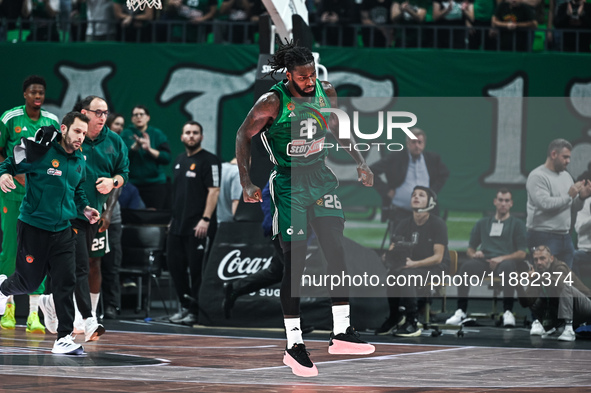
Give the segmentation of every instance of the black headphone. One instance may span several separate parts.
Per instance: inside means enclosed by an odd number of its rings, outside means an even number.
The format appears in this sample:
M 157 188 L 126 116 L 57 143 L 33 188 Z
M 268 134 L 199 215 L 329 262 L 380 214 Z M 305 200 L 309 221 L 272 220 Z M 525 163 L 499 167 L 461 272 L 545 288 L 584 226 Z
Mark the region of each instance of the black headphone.
M 426 207 L 417 209 L 415 211 L 419 213 L 428 212 L 432 210 L 436 207 L 437 203 L 437 194 L 431 189 L 427 187 L 418 185 L 414 187 L 413 192 L 418 189 L 421 190 L 425 191 L 429 197 L 429 199 Z

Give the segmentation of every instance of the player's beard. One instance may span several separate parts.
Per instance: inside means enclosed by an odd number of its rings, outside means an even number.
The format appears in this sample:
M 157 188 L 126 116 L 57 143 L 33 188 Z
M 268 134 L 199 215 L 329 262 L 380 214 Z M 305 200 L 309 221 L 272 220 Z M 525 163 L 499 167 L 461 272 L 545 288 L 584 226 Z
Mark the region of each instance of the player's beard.
M 309 93 L 307 93 L 303 90 L 294 82 L 293 84 L 294 88 L 299 95 L 303 97 L 314 97 L 315 95 L 315 86 L 314 89 Z

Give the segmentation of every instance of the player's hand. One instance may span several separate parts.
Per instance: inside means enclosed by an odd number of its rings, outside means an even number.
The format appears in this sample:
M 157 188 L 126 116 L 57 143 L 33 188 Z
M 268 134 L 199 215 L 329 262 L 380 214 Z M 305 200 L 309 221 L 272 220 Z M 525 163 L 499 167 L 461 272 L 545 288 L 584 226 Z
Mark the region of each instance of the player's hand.
M 111 192 L 111 191 L 114 187 L 114 178 L 109 178 L 101 177 L 97 179 L 96 184 L 96 188 L 99 193 L 103 194 L 107 194 Z
M 366 163 L 361 163 L 363 164 L 358 165 L 357 169 L 358 175 L 358 181 L 361 181 L 363 185 L 368 187 L 372 187 L 374 182 L 374 174 Z
M 0 178 L 0 189 L 5 193 L 11 192 L 11 190 L 16 188 L 15 184 L 14 183 L 12 175 L 8 174 L 3 174 Z
M 208 230 L 209 226 L 209 222 L 202 220 L 200 220 L 194 229 L 194 231 L 195 237 L 200 238 L 205 238 L 207 235 Z
M 406 259 L 406 263 L 405 264 L 402 268 L 403 269 L 415 267 L 415 265 L 418 263 L 412 260 L 412 259 L 407 257 Z
M 100 218 L 100 213 L 95 209 L 89 206 L 87 206 L 84 210 L 84 215 L 88 220 L 90 224 L 93 224 L 97 222 Z
M 18 174 L 20 175 L 15 175 L 13 178 L 13 180 L 16 180 L 20 185 L 24 187 L 25 186 L 25 182 L 26 176 L 23 174 Z
M 262 192 L 260 188 L 255 185 L 251 183 L 251 184 L 243 188 L 243 198 L 246 203 L 255 203 L 262 202 Z
M 104 232 L 109 228 L 111 221 L 111 214 L 106 213 L 108 212 L 103 212 L 103 215 L 99 221 L 99 227 L 98 232 L 100 233 Z
M 480 250 L 479 250 L 475 252 L 473 258 L 478 259 L 484 259 L 485 256 L 484 255 L 482 251 Z

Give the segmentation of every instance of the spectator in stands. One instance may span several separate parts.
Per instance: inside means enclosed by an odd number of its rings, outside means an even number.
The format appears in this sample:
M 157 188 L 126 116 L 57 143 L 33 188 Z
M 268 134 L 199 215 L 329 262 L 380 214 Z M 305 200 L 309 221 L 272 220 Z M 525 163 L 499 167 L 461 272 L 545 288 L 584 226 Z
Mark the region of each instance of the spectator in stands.
M 575 224 L 575 229 L 578 235 L 578 240 L 577 249 L 574 253 L 573 264 L 573 269 L 577 274 L 582 275 L 582 272 L 591 268 L 591 198 L 586 198 L 583 207 L 577 214 Z M 588 170 L 578 177 L 576 181 L 586 180 L 587 182 L 591 182 L 591 161 L 588 165 Z
M 117 30 L 118 41 L 133 42 L 148 42 L 151 38 L 151 30 L 149 22 L 154 19 L 154 9 L 151 7 L 146 7 L 142 10 L 138 9 L 134 11 L 128 8 L 126 4 L 126 0 L 113 0 L 113 10 L 115 18 L 119 23 Z
M 400 3 L 396 1 L 393 5 L 393 22 L 403 27 L 405 40 L 404 43 L 398 41 L 398 40 L 402 41 L 403 36 L 401 31 L 396 30 L 396 46 L 400 47 L 413 48 L 419 47 L 418 37 L 419 39 L 418 27 L 424 23 L 427 12 L 427 5 L 425 1 L 415 0 L 411 0 Z M 424 35 L 423 37 L 423 42 L 419 44 L 424 47 L 426 44 Z M 412 27 L 417 27 L 416 29 Z
M 224 0 L 219 7 L 217 19 L 232 22 L 232 23 L 220 27 L 224 28 L 224 40 L 233 43 L 255 43 L 254 35 L 258 30 L 258 25 L 252 25 L 251 22 L 258 22 L 258 16 L 266 11 L 261 0 Z
M 394 0 L 363 0 L 361 4 L 361 21 L 364 26 L 362 29 L 363 44 L 367 47 L 390 47 L 392 40 L 392 28 L 389 26 L 392 22 L 393 18 L 394 4 Z
M 222 171 L 220 191 L 217 207 L 217 215 L 218 223 L 223 222 L 232 222 L 237 208 L 242 195 L 242 188 L 240 181 L 236 158 L 234 158 L 229 162 L 222 163 Z
M 186 0 L 169 0 L 164 8 L 160 19 L 167 22 L 174 21 L 178 21 L 183 23 L 166 23 L 166 37 L 170 37 L 170 40 L 174 42 L 205 42 L 208 34 L 212 31 L 212 27 L 204 24 L 204 22 L 211 22 L 216 15 L 218 4 L 217 0 L 204 0 L 200 1 Z
M 4 0 L 0 2 L 0 17 L 4 22 L 0 24 L 0 41 L 6 41 L 8 31 L 12 30 L 17 28 L 17 21 L 22 14 L 23 2 L 25 0 L 18 0 L 8 1 Z
M 553 22 L 556 29 L 573 29 L 579 31 L 569 32 L 561 32 L 563 37 L 562 42 L 556 44 L 562 44 L 562 50 L 570 52 L 591 52 L 591 32 L 587 31 L 591 28 L 591 3 L 588 3 L 583 0 L 572 0 L 563 3 L 557 7 L 556 15 Z
M 96 41 L 113 41 L 116 37 L 116 27 L 113 9 L 113 4 L 111 0 L 86 0 L 87 21 L 86 40 L 87 42 Z
M 166 179 L 165 166 L 169 164 L 171 160 L 170 148 L 166 135 L 159 129 L 149 125 L 151 118 L 147 106 L 137 105 L 132 109 L 132 122 L 134 126 L 126 128 L 121 135 L 129 150 L 130 170 L 130 180 L 138 189 L 141 197 L 147 208 L 152 208 L 158 210 L 169 208 L 168 204 L 169 190 Z
M 471 27 L 475 27 L 475 29 L 469 29 L 468 35 L 469 45 L 469 49 L 481 49 L 490 50 L 494 48 L 493 42 L 491 38 L 491 19 L 495 13 L 497 1 L 495 0 L 474 0 L 474 2 L 462 2 L 463 10 L 466 16 L 466 24 Z
M 580 181 L 575 183 L 566 169 L 570 161 L 572 146 L 569 142 L 563 139 L 556 139 L 550 143 L 547 152 L 546 162 L 535 169 L 529 174 L 526 185 L 527 193 L 527 239 L 530 250 L 541 244 L 547 245 L 555 256 L 566 263 L 570 269 L 573 264 L 574 248 L 570 234 L 571 224 L 571 206 L 576 213 L 582 208 L 584 199 L 591 195 L 591 182 Z
M 563 3 L 566 3 L 570 0 L 549 0 L 548 4 L 547 25 L 546 41 L 548 45 L 548 48 L 555 50 L 562 50 L 562 31 L 554 29 L 554 20 L 556 16 L 558 9 Z
M 167 259 L 169 271 L 173 280 L 182 309 L 170 318 L 171 322 L 185 324 L 191 326 L 197 323 L 199 312 L 199 292 L 208 244 L 212 244 L 217 228 L 216 209 L 220 188 L 221 162 L 216 156 L 202 148 L 203 128 L 198 122 L 190 121 L 183 126 L 181 139 L 186 150 L 177 157 L 174 167 L 172 216 L 167 243 Z M 191 276 L 186 273 L 188 268 Z
M 316 41 L 323 45 L 342 46 L 354 46 L 356 43 L 355 28 L 347 26 L 354 22 L 354 4 L 353 0 L 325 0 L 319 4 L 319 27 L 315 29 Z
M 23 2 L 22 16 L 25 18 L 30 18 L 32 23 L 30 24 L 31 31 L 26 41 L 60 41 L 60 36 L 57 27 L 57 22 L 56 15 L 59 10 L 52 8 L 51 2 L 48 0 L 27 0 Z
M 439 29 L 437 33 L 437 47 L 445 49 L 466 49 L 466 31 L 464 27 L 466 26 L 466 16 L 468 9 L 468 1 L 464 2 L 451 0 L 433 0 L 432 4 L 433 10 L 433 21 L 438 25 L 445 26 L 447 29 Z
M 449 176 L 449 171 L 437 153 L 425 151 L 427 136 L 423 130 L 416 128 L 410 129 L 417 139 L 406 138 L 406 147 L 408 152 L 403 151 L 390 153 L 370 167 L 374 174 L 374 187 L 380 194 L 383 201 L 382 218 L 390 220 L 390 234 L 402 220 L 412 217 L 411 196 L 415 186 L 419 185 L 431 188 L 436 193 L 440 192 Z M 381 179 L 380 174 L 385 174 L 386 182 Z M 437 207 L 431 214 L 437 214 Z
M 537 28 L 538 24 L 535 18 L 535 10 L 529 5 L 524 3 L 523 0 L 503 0 L 497 7 L 495 14 L 492 18 L 492 26 L 497 29 L 493 33 L 498 36 L 500 50 L 507 51 L 527 51 L 531 49 L 531 44 L 533 40 L 530 35 L 533 35 L 533 30 Z
M 497 192 L 493 202 L 496 209 L 494 216 L 480 219 L 472 230 L 467 253 L 469 260 L 464 262 L 459 269 L 458 275 L 463 276 L 465 272 L 468 276 L 475 275 L 481 276 L 483 272 L 504 273 L 504 277 L 509 277 L 510 273 L 516 271 L 516 264 L 525 259 L 527 250 L 526 231 L 524 222 L 512 216 L 509 211 L 513 205 L 512 194 L 507 188 L 501 188 Z M 467 316 L 468 295 L 470 290 L 470 285 L 458 287 L 458 308 L 454 315 L 446 321 L 446 324 L 459 325 Z M 508 285 L 502 287 L 504 313 L 502 317 L 503 326 L 515 326 L 515 318 L 513 314 L 514 286 Z
M 582 282 L 569 268 L 566 264 L 555 257 L 547 245 L 540 245 L 533 249 L 533 256 L 534 266 L 530 267 L 529 274 L 529 286 L 525 287 L 517 286 L 520 302 L 522 306 L 530 308 L 535 319 L 529 334 L 534 336 L 549 335 L 559 332 L 564 328 L 557 340 L 564 341 L 575 341 L 575 335 L 573 327 L 585 322 L 591 322 L 591 300 L 587 297 L 591 296 L 591 290 L 585 286 Z M 558 324 L 546 332 L 542 323 L 548 313 L 558 318 Z M 550 278 L 545 279 L 544 273 Z M 539 284 L 533 286 L 534 281 Z
M 71 5 L 71 9 L 69 21 L 70 25 L 70 38 L 73 42 L 77 42 L 86 41 L 86 32 L 88 25 L 87 21 L 86 2 L 84 1 L 74 0 Z
M 388 268 L 388 273 L 397 277 L 405 276 L 405 285 L 388 287 L 389 316 L 380 328 L 376 330 L 376 334 L 387 334 L 393 331 L 395 336 L 406 337 L 415 337 L 421 335 L 422 329 L 417 326 L 418 306 L 417 298 L 420 282 L 412 281 L 410 276 L 422 276 L 425 280 L 428 275 L 438 275 L 449 269 L 450 259 L 448 248 L 447 226 L 441 218 L 430 214 L 437 204 L 437 197 L 434 191 L 424 186 L 416 186 L 412 192 L 411 203 L 413 211 L 413 216 L 404 220 L 395 229 L 389 249 L 385 255 L 385 261 Z

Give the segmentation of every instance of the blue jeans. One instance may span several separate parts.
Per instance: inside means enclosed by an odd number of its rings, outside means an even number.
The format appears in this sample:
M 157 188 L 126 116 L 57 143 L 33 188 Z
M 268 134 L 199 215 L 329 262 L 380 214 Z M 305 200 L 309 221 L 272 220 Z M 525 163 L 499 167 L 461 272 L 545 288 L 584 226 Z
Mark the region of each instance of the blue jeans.
M 528 246 L 531 251 L 534 247 L 542 245 L 549 247 L 552 253 L 557 259 L 566 263 L 571 270 L 573 266 L 574 248 L 570 234 L 553 234 L 553 233 L 528 230 L 527 233 L 527 240 Z
M 574 254 L 573 272 L 580 278 L 584 275 L 589 273 L 589 266 L 591 266 L 591 251 L 576 250 Z

